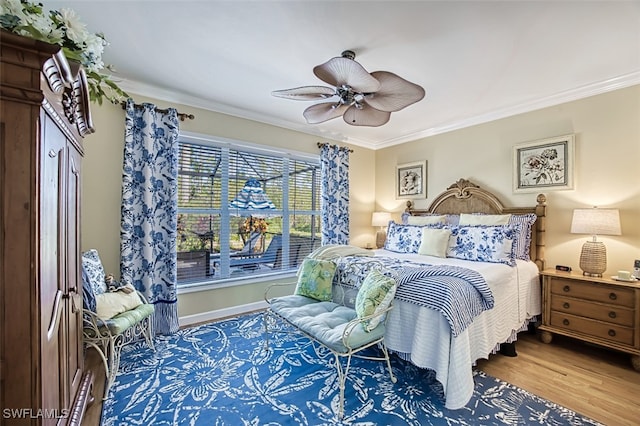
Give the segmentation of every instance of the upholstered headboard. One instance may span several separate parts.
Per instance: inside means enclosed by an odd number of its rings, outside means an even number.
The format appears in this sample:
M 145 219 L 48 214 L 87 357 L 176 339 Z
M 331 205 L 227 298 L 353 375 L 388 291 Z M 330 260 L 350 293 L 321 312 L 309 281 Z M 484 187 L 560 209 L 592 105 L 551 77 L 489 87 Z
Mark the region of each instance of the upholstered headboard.
M 532 207 L 505 208 L 496 196 L 468 180 L 461 178 L 436 197 L 426 210 L 413 209 L 413 201 L 407 201 L 406 213 L 415 216 L 430 214 L 449 214 L 472 213 L 497 214 L 521 214 L 534 213 L 538 217 L 532 229 L 530 253 L 531 260 L 535 262 L 540 270 L 544 269 L 545 265 L 544 253 L 545 245 L 546 198 L 545 194 L 539 194 L 536 199 L 537 205 Z

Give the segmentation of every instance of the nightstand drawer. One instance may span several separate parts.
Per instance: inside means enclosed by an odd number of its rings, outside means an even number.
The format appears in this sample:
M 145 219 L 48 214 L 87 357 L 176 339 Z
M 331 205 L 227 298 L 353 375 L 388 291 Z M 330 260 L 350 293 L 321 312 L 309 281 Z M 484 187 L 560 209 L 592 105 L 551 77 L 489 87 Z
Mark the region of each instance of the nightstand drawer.
M 551 310 L 589 318 L 630 327 L 634 326 L 634 310 L 616 305 L 597 303 L 558 295 L 554 295 L 551 302 Z
M 575 280 L 556 278 L 551 278 L 551 292 L 554 294 L 595 301 L 634 308 L 634 290 L 622 287 L 615 287 L 589 282 L 583 282 Z
M 570 330 L 590 336 L 596 337 L 631 346 L 634 343 L 633 338 L 633 329 L 614 324 L 611 324 L 559 312 L 551 311 L 551 325 L 556 328 Z

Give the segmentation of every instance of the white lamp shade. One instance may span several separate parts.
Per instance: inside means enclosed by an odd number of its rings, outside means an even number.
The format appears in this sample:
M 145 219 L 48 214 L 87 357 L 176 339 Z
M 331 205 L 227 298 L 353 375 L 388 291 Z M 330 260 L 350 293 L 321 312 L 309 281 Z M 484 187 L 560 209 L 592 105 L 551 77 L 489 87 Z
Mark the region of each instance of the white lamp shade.
M 374 226 L 380 227 L 384 227 L 388 226 L 389 221 L 391 221 L 391 213 L 387 212 L 373 212 L 371 225 Z
M 597 235 L 621 235 L 621 227 L 618 209 L 608 209 L 593 208 L 589 209 L 574 209 L 573 216 L 570 233 Z

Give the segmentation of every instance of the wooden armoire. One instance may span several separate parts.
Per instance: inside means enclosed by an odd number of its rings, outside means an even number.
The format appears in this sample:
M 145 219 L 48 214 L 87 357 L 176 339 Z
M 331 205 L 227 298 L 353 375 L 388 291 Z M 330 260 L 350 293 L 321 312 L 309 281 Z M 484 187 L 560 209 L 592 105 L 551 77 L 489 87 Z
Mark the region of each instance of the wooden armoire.
M 80 257 L 80 216 L 81 170 L 83 152 L 82 137 L 93 131 L 89 107 L 88 87 L 84 70 L 78 65 L 67 61 L 60 47 L 19 36 L 0 30 L 1 82 L 0 103 L 0 205 L 2 210 L 0 260 L 0 424 L 63 425 L 80 423 L 91 395 L 93 375 L 84 368 L 82 336 L 82 289 Z

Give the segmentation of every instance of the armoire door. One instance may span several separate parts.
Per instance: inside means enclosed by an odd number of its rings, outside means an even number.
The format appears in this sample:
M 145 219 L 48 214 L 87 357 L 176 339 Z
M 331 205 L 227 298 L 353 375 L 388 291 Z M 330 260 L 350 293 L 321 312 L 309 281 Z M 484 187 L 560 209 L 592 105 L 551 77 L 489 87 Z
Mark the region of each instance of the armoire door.
M 43 424 L 56 424 L 64 419 L 80 384 L 82 373 L 82 343 L 81 339 L 82 301 L 78 295 L 79 273 L 77 256 L 79 244 L 78 219 L 80 164 L 79 154 L 47 113 L 41 112 L 41 130 L 43 137 L 41 188 L 40 192 L 41 212 L 39 221 L 41 228 L 40 250 L 41 300 L 41 346 L 42 396 L 43 406 L 51 408 L 60 415 L 45 420 Z
M 81 198 L 81 156 L 71 140 L 67 145 L 66 194 L 65 202 L 66 212 L 66 259 L 64 263 L 67 267 L 66 276 L 66 285 L 65 289 L 68 296 L 68 309 L 66 342 L 67 378 L 65 382 L 69 384 L 71 397 L 76 396 L 84 371 L 84 355 L 82 335 L 82 309 L 83 305 L 80 257 L 81 248 L 80 233 L 81 220 L 80 216 Z
M 67 140 L 47 114 L 41 111 L 40 118 L 40 129 L 42 133 L 41 169 L 39 222 L 40 226 L 40 262 L 39 266 L 40 279 L 41 319 L 40 358 L 42 406 L 55 410 L 62 410 L 69 406 L 68 401 L 69 389 L 65 389 L 65 382 L 62 378 L 67 375 L 64 350 L 66 329 L 66 308 L 64 276 L 66 272 L 64 264 L 64 242 L 61 237 L 64 232 L 65 222 L 61 220 L 64 215 L 64 187 Z M 46 419 L 45 424 L 56 424 L 55 419 Z

